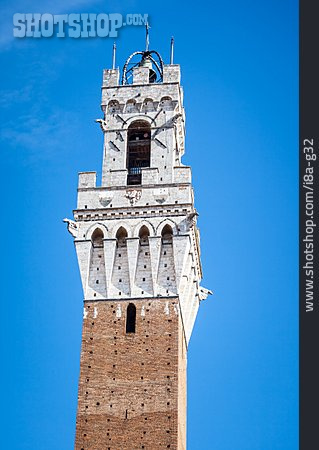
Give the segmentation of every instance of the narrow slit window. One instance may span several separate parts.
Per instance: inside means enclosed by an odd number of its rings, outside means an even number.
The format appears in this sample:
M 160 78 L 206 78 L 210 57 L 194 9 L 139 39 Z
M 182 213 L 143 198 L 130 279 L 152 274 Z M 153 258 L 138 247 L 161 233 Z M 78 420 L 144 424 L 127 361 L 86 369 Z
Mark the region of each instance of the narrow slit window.
M 136 308 L 134 304 L 130 303 L 127 308 L 126 321 L 126 333 L 135 333 L 136 323 Z

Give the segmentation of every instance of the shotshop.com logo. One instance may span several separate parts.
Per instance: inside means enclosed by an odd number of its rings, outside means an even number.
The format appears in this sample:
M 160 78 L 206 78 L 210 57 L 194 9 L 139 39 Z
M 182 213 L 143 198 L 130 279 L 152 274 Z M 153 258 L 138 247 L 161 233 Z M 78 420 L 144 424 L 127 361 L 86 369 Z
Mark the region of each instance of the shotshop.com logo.
M 13 36 L 17 38 L 49 38 L 55 36 L 59 38 L 63 38 L 67 37 L 74 38 L 91 38 L 98 37 L 105 38 L 107 37 L 114 38 L 118 37 L 118 30 L 125 26 L 145 26 L 148 22 L 148 14 L 128 14 L 124 16 L 118 13 L 104 14 L 105 13 L 96 14 L 92 13 L 52 15 L 48 13 L 42 14 L 29 14 L 17 13 L 13 15 Z

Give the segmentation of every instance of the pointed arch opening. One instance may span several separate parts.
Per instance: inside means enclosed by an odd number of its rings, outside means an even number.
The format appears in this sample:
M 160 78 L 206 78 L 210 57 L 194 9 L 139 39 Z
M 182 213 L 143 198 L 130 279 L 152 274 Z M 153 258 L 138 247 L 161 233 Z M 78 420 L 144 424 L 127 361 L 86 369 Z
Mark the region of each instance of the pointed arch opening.
M 91 239 L 93 247 L 103 247 L 103 243 L 104 235 L 101 229 L 100 228 L 96 228 L 98 229 L 95 229 L 92 235 Z
M 128 307 L 127 305 L 126 318 L 126 333 L 135 333 L 136 329 L 136 308 L 134 304 L 133 303 L 129 303 Z
M 135 278 L 135 285 L 140 296 L 153 295 L 153 287 L 152 274 L 150 254 L 149 239 L 150 233 L 149 229 L 146 225 L 142 225 L 139 230 L 139 245 L 137 262 Z
M 173 247 L 173 231 L 172 227 L 167 223 L 163 228 L 161 232 L 161 250 L 159 266 L 158 275 L 158 293 L 163 296 L 171 295 L 176 293 L 175 272 L 174 258 Z
M 163 227 L 163 229 L 161 234 L 162 236 L 162 243 L 165 244 L 171 244 L 172 242 L 173 231 L 171 226 L 167 224 Z
M 116 239 L 116 246 L 113 267 L 112 271 L 111 286 L 110 291 L 114 297 L 122 298 L 130 295 L 130 282 L 128 266 L 127 240 L 128 234 L 126 229 L 121 225 L 117 230 L 115 235 Z
M 125 228 L 121 226 L 117 231 L 116 235 L 117 243 L 117 247 L 122 247 L 126 246 L 126 240 L 128 236 L 127 232 Z
M 143 120 L 136 120 L 128 128 L 127 160 L 128 177 L 127 182 L 128 185 L 140 185 L 142 180 L 141 175 L 141 169 L 145 167 L 150 167 L 151 134 L 150 124 Z
M 150 234 L 148 228 L 144 225 L 143 225 L 140 230 L 139 233 L 140 244 L 141 246 L 145 246 L 148 245 L 148 239 Z
M 93 297 L 102 298 L 106 297 L 106 288 L 105 267 L 104 244 L 104 233 L 100 228 L 96 228 L 92 234 L 91 239 L 91 244 L 92 242 L 88 279 L 88 295 Z

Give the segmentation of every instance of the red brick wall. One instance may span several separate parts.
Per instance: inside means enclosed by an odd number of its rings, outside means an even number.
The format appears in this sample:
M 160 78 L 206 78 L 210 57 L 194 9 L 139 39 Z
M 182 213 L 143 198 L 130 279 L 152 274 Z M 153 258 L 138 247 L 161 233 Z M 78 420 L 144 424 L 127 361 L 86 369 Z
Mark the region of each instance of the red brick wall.
M 177 450 L 185 448 L 186 386 L 186 350 L 181 347 L 183 338 L 180 315 L 177 308 L 178 299 L 157 298 L 122 301 L 109 301 L 85 302 L 85 317 L 83 321 L 83 330 L 75 450 L 98 450 L 124 450 L 169 448 Z M 136 333 L 126 334 L 126 309 L 129 303 L 134 303 L 136 307 Z M 117 317 L 119 312 L 121 306 L 121 317 Z

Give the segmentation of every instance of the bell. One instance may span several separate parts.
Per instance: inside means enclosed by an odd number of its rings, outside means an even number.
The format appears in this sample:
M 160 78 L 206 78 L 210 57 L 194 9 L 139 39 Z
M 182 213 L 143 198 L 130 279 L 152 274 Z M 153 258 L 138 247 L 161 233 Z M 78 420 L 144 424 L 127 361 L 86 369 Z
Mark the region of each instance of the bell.
M 155 71 L 154 71 L 151 59 L 147 56 L 145 58 L 144 56 L 139 64 L 140 67 L 147 67 L 149 70 L 149 81 L 150 83 L 154 83 L 156 80 L 157 76 Z
M 154 83 L 155 82 L 157 77 L 156 72 L 152 69 L 150 69 L 149 74 L 149 81 L 150 83 Z

